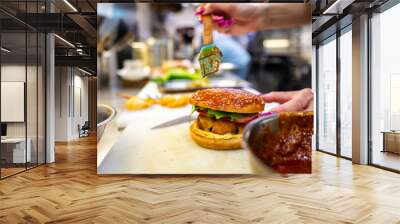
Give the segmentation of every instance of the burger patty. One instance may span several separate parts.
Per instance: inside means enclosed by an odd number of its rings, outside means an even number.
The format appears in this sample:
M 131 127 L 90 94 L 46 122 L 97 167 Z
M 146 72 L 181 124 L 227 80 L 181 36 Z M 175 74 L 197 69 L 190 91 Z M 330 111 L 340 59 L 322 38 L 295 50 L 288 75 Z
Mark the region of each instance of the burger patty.
M 221 135 L 230 133 L 231 134 L 237 134 L 242 133 L 244 125 L 234 123 L 229 121 L 217 119 L 212 118 L 200 115 L 197 120 L 199 128 L 205 131 L 208 131 L 217 134 L 221 134 Z

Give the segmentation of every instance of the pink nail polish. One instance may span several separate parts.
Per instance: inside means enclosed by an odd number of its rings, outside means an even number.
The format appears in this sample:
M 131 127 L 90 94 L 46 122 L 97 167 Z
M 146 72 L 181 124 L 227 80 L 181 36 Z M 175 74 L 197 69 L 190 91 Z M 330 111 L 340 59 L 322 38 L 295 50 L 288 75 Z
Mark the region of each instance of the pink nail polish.
M 199 16 L 203 14 L 205 10 L 205 8 L 204 7 L 200 7 L 195 13 L 196 16 Z
M 221 20 L 217 22 L 218 26 L 220 26 L 222 28 L 226 28 L 232 26 L 234 23 L 233 19 L 229 18 L 231 19 L 227 19 Z
M 223 16 L 213 16 L 213 19 L 214 21 L 219 20 L 225 20 Z
M 226 28 L 227 26 L 226 22 L 224 21 L 220 21 L 219 23 L 218 21 L 218 26 L 222 28 Z

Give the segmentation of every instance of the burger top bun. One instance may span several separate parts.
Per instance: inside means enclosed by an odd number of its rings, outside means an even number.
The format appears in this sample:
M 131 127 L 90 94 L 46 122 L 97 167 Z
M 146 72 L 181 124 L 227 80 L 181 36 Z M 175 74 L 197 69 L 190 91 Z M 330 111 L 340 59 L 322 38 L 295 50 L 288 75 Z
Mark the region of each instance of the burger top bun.
M 190 99 L 190 103 L 193 105 L 220 111 L 238 113 L 255 113 L 263 111 L 264 107 L 263 99 L 259 96 L 244 90 L 237 89 L 223 88 L 212 88 L 198 91 L 193 94 Z

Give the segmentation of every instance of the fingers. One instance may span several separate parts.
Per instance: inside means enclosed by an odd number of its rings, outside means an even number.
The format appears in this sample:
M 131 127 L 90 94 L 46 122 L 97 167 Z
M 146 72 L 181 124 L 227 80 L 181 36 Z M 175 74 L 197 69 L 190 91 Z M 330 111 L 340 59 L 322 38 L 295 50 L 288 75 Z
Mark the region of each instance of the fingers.
M 292 99 L 295 95 L 299 93 L 299 91 L 286 91 L 284 92 L 272 92 L 262 95 L 262 97 L 264 100 L 264 101 L 268 103 L 273 102 L 284 103 Z
M 308 107 L 303 111 L 314 111 L 314 100 L 312 99 L 309 103 Z
M 278 106 L 271 109 L 272 112 L 287 112 L 306 111 L 312 111 L 313 109 L 313 99 L 314 95 L 312 90 L 310 89 L 303 89 L 290 100 L 283 104 Z
M 224 16 L 218 15 L 213 15 L 212 17 L 213 23 L 218 25 L 221 28 L 227 28 L 231 27 L 234 23 L 234 20 L 231 18 L 225 18 Z
M 195 14 L 197 17 L 198 15 L 199 20 L 202 21 L 202 15 L 205 15 L 212 14 L 212 19 L 216 29 L 221 32 L 226 33 L 227 33 L 227 29 L 233 25 L 234 23 L 234 19 L 226 15 L 230 15 L 226 12 L 230 11 L 228 10 L 231 6 L 226 4 L 220 3 L 221 4 L 215 3 L 208 3 L 196 9 Z
M 215 9 L 216 9 L 215 4 L 205 3 L 207 4 L 202 4 L 201 6 L 196 9 L 195 14 L 197 16 L 205 15 L 210 14 L 212 14 Z
M 204 9 L 204 13 L 202 14 L 211 14 L 215 9 L 214 5 L 209 3 L 206 3 L 203 7 Z
M 214 25 L 214 29 L 218 31 L 219 33 L 230 34 L 231 32 L 231 27 L 220 27 L 219 25 L 215 25 L 215 22 Z
M 203 15 L 205 10 L 203 6 L 201 6 L 197 8 L 195 12 L 195 16 L 199 16 L 198 17 L 202 15 L 202 13 Z
M 208 3 L 203 6 L 204 8 L 204 13 L 202 14 L 211 14 L 215 12 L 216 11 L 227 13 L 228 13 L 230 7 L 232 7 L 232 4 L 220 3 Z
M 305 111 L 310 112 L 314 111 L 313 106 L 313 102 L 311 102 L 307 108 L 303 110 Z

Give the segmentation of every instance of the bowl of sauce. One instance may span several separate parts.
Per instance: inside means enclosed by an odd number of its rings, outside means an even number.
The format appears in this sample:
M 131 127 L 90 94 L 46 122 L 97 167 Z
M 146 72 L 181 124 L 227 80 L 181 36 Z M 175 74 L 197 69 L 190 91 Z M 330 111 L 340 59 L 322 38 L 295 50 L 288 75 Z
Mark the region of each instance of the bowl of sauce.
M 253 121 L 247 125 L 243 133 L 243 147 L 247 149 L 250 154 L 251 165 L 254 173 L 262 174 L 263 173 L 271 173 L 271 170 L 282 174 L 295 173 L 311 173 L 312 163 L 312 153 L 313 117 L 313 112 L 284 112 L 282 113 L 274 113 L 267 116 L 261 117 Z

